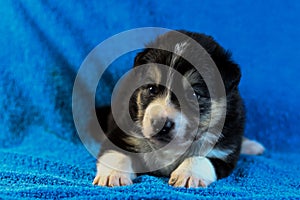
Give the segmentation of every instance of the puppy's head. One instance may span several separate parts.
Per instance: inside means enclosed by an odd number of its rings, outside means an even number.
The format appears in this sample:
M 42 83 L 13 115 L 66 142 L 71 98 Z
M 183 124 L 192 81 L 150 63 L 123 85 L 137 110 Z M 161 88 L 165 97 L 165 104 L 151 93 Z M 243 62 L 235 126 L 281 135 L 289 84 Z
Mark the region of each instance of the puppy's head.
M 166 51 L 161 49 L 147 48 L 136 56 L 134 66 L 147 65 L 151 67 L 146 67 L 142 73 L 144 78 L 150 80 L 151 84 L 146 84 L 135 91 L 131 103 L 135 109 L 132 109 L 131 115 L 141 128 L 143 136 L 156 144 L 162 144 L 167 143 L 176 137 L 179 142 L 192 141 L 200 138 L 202 133 L 206 131 L 211 123 L 217 124 L 218 120 L 218 116 L 224 115 L 224 113 L 220 113 L 226 104 L 226 97 L 235 91 L 240 79 L 240 72 L 238 66 L 231 61 L 229 54 L 210 37 L 204 35 L 180 31 L 198 42 L 208 53 L 214 61 L 217 66 L 223 80 L 226 92 L 226 96 L 216 99 L 211 99 L 207 86 L 203 78 L 196 68 L 183 58 L 182 55 L 193 52 L 190 46 L 189 40 L 176 37 L 170 32 L 160 37 L 150 45 L 161 46 L 168 46 L 169 49 L 173 49 L 173 52 Z M 195 115 L 185 110 L 194 110 L 198 111 Z M 175 70 L 182 76 L 177 76 L 171 71 Z M 165 70 L 161 65 L 168 66 L 171 70 Z M 180 97 L 174 93 L 174 89 L 180 93 Z M 183 109 L 184 107 L 189 109 Z

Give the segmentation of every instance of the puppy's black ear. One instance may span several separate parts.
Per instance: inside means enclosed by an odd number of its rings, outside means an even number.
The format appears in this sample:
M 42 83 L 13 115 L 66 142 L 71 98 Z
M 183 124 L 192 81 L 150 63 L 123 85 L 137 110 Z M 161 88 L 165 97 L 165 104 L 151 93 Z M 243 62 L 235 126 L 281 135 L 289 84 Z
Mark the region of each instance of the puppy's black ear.
M 225 51 L 223 48 L 219 47 L 220 48 L 215 48 L 214 52 L 212 53 L 212 57 L 214 61 L 218 68 L 223 80 L 226 91 L 227 95 L 228 94 L 232 91 L 238 87 L 241 77 L 241 72 L 239 67 L 231 58 L 231 54 L 229 51 Z
M 134 59 L 133 70 L 132 72 L 136 75 L 134 76 L 138 79 L 135 81 L 142 81 L 146 71 L 145 67 L 143 68 L 138 68 L 139 66 L 147 63 L 145 56 L 148 51 L 149 50 L 145 49 L 141 52 L 137 53 L 137 54 Z
M 145 64 L 145 60 L 143 58 L 146 53 L 147 53 L 145 49 L 144 51 L 140 52 L 135 56 L 134 63 L 134 67 L 136 67 L 140 65 Z
M 238 87 L 241 77 L 241 72 L 239 66 L 231 61 L 228 61 L 222 70 L 221 73 L 224 83 L 224 85 L 226 89 L 227 94 L 234 90 Z

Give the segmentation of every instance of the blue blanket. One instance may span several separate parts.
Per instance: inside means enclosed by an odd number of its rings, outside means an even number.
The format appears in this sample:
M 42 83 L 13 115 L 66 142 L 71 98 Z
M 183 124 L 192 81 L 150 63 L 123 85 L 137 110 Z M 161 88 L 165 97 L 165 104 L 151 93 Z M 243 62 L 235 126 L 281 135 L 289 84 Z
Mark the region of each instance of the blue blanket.
M 128 2 L 116 0 L 104 1 L 77 1 L 59 0 L 31 1 L 0 1 L 0 47 L 0 139 L 0 198 L 6 199 L 17 198 L 28 198 L 125 199 L 152 198 L 156 199 L 213 198 L 269 199 L 282 198 L 300 198 L 300 168 L 299 137 L 300 121 L 299 106 L 300 88 L 299 80 L 300 36 L 300 1 L 234 1 L 202 1 L 198 2 L 186 1 L 154 1 Z M 248 156 L 242 155 L 234 172 L 227 178 L 217 181 L 207 188 L 190 189 L 169 187 L 167 183 L 168 179 L 144 175 L 136 178 L 131 186 L 111 188 L 93 186 L 92 181 L 95 174 L 95 158 L 87 151 L 78 138 L 72 116 L 72 90 L 77 71 L 87 54 L 99 43 L 109 37 L 122 31 L 142 26 L 152 26 L 203 32 L 214 36 L 217 41 L 233 52 L 234 59 L 241 65 L 243 76 L 240 87 L 247 109 L 247 120 L 246 135 L 263 143 L 268 151 L 261 156 Z M 131 67 L 133 56 L 120 61 L 110 71 L 110 77 L 104 80 L 108 88 L 98 95 L 98 105 L 109 103 L 108 91 L 120 74 Z

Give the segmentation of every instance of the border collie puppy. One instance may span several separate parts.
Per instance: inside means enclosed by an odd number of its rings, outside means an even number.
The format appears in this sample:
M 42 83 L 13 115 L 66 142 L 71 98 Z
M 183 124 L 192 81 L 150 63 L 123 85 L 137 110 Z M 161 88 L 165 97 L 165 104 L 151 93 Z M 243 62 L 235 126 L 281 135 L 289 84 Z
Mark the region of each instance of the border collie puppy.
M 236 165 L 240 153 L 259 154 L 264 151 L 263 146 L 256 142 L 243 138 L 245 119 L 245 110 L 243 102 L 238 90 L 238 86 L 241 76 L 240 68 L 231 58 L 230 53 L 222 48 L 212 37 L 206 35 L 184 31 L 178 31 L 186 37 L 178 37 L 177 31 L 172 31 L 160 36 L 135 57 L 133 71 L 141 66 L 145 66 L 135 73 L 135 77 L 145 79 L 145 84 L 138 87 L 131 93 L 127 104 L 122 102 L 117 103 L 117 107 L 119 122 L 113 117 L 112 107 L 104 107 L 96 109 L 99 122 L 106 135 L 107 139 L 101 144 L 101 149 L 97 162 L 97 173 L 92 184 L 103 186 L 119 186 L 132 184 L 132 180 L 139 174 L 148 173 L 159 176 L 170 176 L 169 184 L 178 187 L 206 187 L 218 179 L 226 177 L 232 172 Z M 183 56 L 188 53 L 201 62 L 202 55 L 197 55 L 191 44 L 192 40 L 201 45 L 206 52 L 208 57 L 214 62 L 224 86 L 224 96 L 212 97 L 211 92 L 216 88 L 209 88 L 204 76 L 188 61 Z M 119 97 L 125 94 L 127 86 L 125 81 L 120 87 Z M 120 123 L 126 124 L 130 120 L 134 122 L 125 130 L 120 127 Z M 206 66 L 205 70 L 209 72 L 214 67 Z M 175 93 L 176 87 L 180 92 L 180 97 Z M 127 83 L 138 81 L 128 78 Z M 167 66 L 168 70 L 160 65 Z M 171 49 L 174 51 L 168 51 L 164 49 Z M 175 69 L 179 74 L 174 73 Z

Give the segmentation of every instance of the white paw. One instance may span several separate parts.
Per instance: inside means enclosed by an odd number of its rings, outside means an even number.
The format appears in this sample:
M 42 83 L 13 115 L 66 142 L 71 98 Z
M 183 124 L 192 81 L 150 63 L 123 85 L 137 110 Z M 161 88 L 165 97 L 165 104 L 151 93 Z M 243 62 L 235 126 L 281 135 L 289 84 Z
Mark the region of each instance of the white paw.
M 191 172 L 185 171 L 187 172 L 181 172 L 180 174 L 174 173 L 173 172 L 170 178 L 169 183 L 169 184 L 174 186 L 175 187 L 180 187 L 193 188 L 202 187 L 206 187 L 211 183 L 195 175 L 190 173 Z
M 135 176 L 131 164 L 131 158 L 119 152 L 115 151 L 109 151 L 105 153 L 98 159 L 97 166 L 97 174 L 93 182 L 94 185 L 105 186 L 113 187 L 114 186 L 123 186 L 132 184 L 132 181 Z
M 110 174 L 97 174 L 93 182 L 94 185 L 105 186 L 113 187 L 116 186 L 122 186 L 131 185 L 132 183 L 132 181 L 129 173 L 120 172 L 118 171 L 112 170 Z
M 210 161 L 206 158 L 204 157 L 192 157 L 184 160 L 182 164 L 174 171 L 172 173 L 169 182 L 169 184 L 174 186 L 177 187 L 185 187 L 189 188 L 202 187 L 206 187 L 216 180 L 216 176 L 214 168 Z
M 244 138 L 242 143 L 241 152 L 243 154 L 253 155 L 257 155 L 264 154 L 262 153 L 266 150 L 265 149 L 261 143 L 260 145 L 260 143 L 253 140 L 251 140 Z

